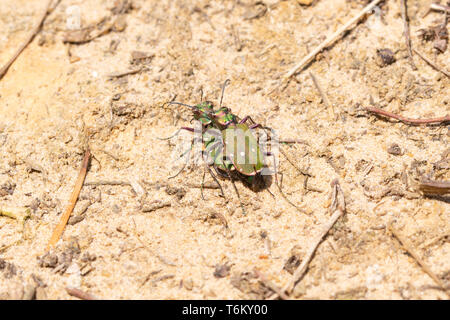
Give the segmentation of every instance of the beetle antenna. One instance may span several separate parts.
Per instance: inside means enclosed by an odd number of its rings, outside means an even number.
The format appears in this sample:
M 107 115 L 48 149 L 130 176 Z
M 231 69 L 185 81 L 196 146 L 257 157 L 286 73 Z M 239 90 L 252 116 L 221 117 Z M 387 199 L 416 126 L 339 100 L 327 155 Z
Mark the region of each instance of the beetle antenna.
M 195 110 L 196 108 L 193 106 L 186 104 L 178 102 L 172 101 L 167 104 L 174 104 L 179 105 L 186 106 L 190 108 Z
M 225 88 L 230 82 L 230 79 L 229 79 L 225 80 L 225 81 L 222 87 L 222 93 L 220 101 L 220 107 L 222 106 L 222 102 L 224 94 Z

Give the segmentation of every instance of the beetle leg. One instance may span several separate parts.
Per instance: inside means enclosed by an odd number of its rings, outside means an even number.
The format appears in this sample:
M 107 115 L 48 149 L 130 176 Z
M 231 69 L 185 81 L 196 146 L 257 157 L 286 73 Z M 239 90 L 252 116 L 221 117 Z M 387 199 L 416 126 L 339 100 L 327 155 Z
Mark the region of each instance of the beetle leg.
M 215 181 L 219 187 L 221 191 L 222 196 L 225 198 L 225 195 L 222 187 L 217 178 L 213 173 L 209 166 L 207 164 L 206 167 L 208 170 L 210 174 Z
M 226 170 L 228 177 L 231 181 L 233 185 L 235 191 L 238 197 L 242 211 L 245 216 L 246 212 L 243 204 L 239 193 L 235 183 L 231 175 L 231 173 L 228 167 L 228 166 L 225 165 Z
M 275 198 L 275 196 L 270 190 L 268 187 L 268 186 L 264 178 L 264 176 L 260 176 L 262 177 L 263 186 L 264 184 L 264 189 L 268 191 L 273 198 Z
M 269 130 L 273 130 L 270 127 L 264 126 L 261 124 L 260 123 L 256 123 L 251 117 L 252 116 L 245 116 L 241 121 L 240 119 L 239 124 L 242 124 L 249 120 L 253 123 L 249 126 L 249 129 L 262 128 L 260 129 Z
M 238 122 L 240 123 L 238 124 L 242 124 L 245 123 L 249 118 L 250 120 L 250 116 L 246 116 Z
M 224 178 L 228 178 L 228 175 L 223 173 L 222 171 L 215 166 L 213 166 L 217 174 L 218 175 Z
M 203 174 L 201 185 L 201 189 L 200 187 L 201 192 L 201 196 L 203 200 L 205 200 L 203 191 L 204 187 L 204 181 L 206 173 L 206 169 L 204 169 Z
M 280 172 L 280 178 L 281 176 L 280 181 L 280 188 L 282 189 L 283 178 L 284 176 L 282 172 Z
M 173 176 L 168 177 L 168 179 L 172 179 L 176 177 L 184 170 L 188 163 L 190 158 L 190 152 L 192 151 L 193 143 L 194 140 L 192 140 L 191 143 L 190 148 L 184 152 L 183 153 L 180 157 L 181 159 L 186 153 L 188 154 L 188 158 L 186 162 L 184 164 L 182 168 Z

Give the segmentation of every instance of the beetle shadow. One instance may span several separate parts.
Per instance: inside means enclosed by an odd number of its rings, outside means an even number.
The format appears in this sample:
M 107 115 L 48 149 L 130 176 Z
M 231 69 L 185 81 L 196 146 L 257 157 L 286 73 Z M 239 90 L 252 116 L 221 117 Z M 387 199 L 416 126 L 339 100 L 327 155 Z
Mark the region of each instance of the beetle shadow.
M 238 179 L 242 181 L 243 185 L 245 186 L 254 192 L 258 193 L 269 189 L 269 188 L 272 184 L 274 179 L 272 175 L 263 175 L 257 174 L 259 175 L 255 175 L 251 181 L 246 177 L 239 177 Z

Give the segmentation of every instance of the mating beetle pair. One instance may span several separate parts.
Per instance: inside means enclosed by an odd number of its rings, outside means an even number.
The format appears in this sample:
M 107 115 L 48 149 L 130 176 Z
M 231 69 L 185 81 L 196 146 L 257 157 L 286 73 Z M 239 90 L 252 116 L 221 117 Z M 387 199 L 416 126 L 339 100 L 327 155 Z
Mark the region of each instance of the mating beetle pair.
M 274 156 L 272 153 L 265 150 L 265 145 L 262 145 L 254 134 L 252 130 L 256 128 L 262 128 L 265 132 L 269 128 L 254 122 L 249 115 L 241 119 L 233 113 L 226 107 L 222 107 L 222 101 L 225 88 L 229 81 L 228 79 L 223 85 L 219 108 L 215 110 L 212 102 L 206 101 L 194 106 L 173 101 L 167 104 L 174 104 L 188 107 L 193 111 L 194 119 L 201 123 L 201 137 L 204 155 L 208 160 L 205 166 L 218 185 L 224 197 L 223 189 L 210 167 L 213 167 L 216 173 L 221 176 L 230 179 L 240 202 L 243 212 L 246 213 L 238 191 L 234 181 L 235 177 L 251 185 L 261 177 L 261 171 L 267 169 L 265 160 L 265 156 Z M 277 179 L 275 156 L 274 158 L 275 179 L 279 190 L 285 199 L 292 205 L 299 209 L 288 200 L 282 192 Z M 183 127 L 179 130 L 186 130 L 192 132 L 196 132 L 195 128 Z M 202 198 L 203 196 L 203 186 L 205 174 L 203 175 L 202 186 Z M 184 169 L 185 165 L 176 175 L 170 178 L 176 177 Z M 194 142 L 194 138 L 191 143 L 191 148 L 187 151 L 191 151 Z M 252 121 L 252 125 L 247 123 Z M 260 179 L 264 183 L 265 179 Z

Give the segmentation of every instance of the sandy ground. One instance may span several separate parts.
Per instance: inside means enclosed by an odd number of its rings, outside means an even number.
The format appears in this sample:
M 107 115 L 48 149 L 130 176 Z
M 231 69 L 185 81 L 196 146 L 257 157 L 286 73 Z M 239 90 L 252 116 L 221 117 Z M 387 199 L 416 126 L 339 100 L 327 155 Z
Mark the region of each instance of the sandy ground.
M 280 288 L 291 280 L 292 265 L 302 260 L 316 235 L 330 218 L 331 181 L 338 178 L 345 195 L 347 212 L 318 248 L 306 274 L 291 294 L 293 299 L 448 299 L 385 227 L 390 221 L 436 275 L 447 285 L 450 280 L 450 231 L 448 198 L 426 198 L 417 192 L 417 180 L 422 177 L 449 181 L 449 130 L 445 125 L 413 127 L 367 114 L 361 107 L 372 105 L 413 118 L 430 118 L 450 114 L 450 80 L 415 56 L 416 72 L 410 66 L 403 36 L 400 1 L 388 1 L 325 51 L 304 71 L 294 77 L 283 90 L 269 93 L 278 80 L 310 51 L 366 5 L 368 1 L 317 0 L 305 7 L 294 1 L 232 1 L 132 0 L 132 7 L 121 11 L 113 0 L 62 0 L 47 18 L 40 33 L 25 50 L 0 82 L 0 208 L 17 207 L 19 218 L 0 217 L 0 298 L 22 298 L 35 294 L 38 299 L 67 299 L 66 286 L 72 286 L 105 299 L 264 299 L 273 293 L 254 277 L 255 269 Z M 203 201 L 199 190 L 204 167 L 191 165 L 174 179 L 167 179 L 179 169 L 173 162 L 177 141 L 160 141 L 182 126 L 188 126 L 193 114 L 185 107 L 162 105 L 172 99 L 193 105 L 201 100 L 200 88 L 208 100 L 218 103 L 222 82 L 230 78 L 223 102 L 241 117 L 249 115 L 258 122 L 274 127 L 284 139 L 302 139 L 309 143 L 282 147 L 296 165 L 312 174 L 305 187 L 305 178 L 281 155 L 280 160 L 284 193 L 308 214 L 301 213 L 284 200 L 273 182 L 267 190 L 256 192 L 236 182 L 247 212 L 244 216 L 230 181 L 222 180 L 226 199 L 215 189 L 206 189 Z M 3 0 L 0 6 L 0 65 L 4 64 L 29 33 L 47 1 L 39 0 Z M 436 55 L 432 42 L 420 40 L 418 30 L 443 22 L 443 15 L 435 12 L 423 17 L 431 1 L 408 1 L 412 45 L 441 66 L 450 67 L 449 51 Z M 43 256 L 47 241 L 65 209 L 79 171 L 87 136 L 94 157 L 72 219 L 56 247 L 49 255 Z M 62 42 L 75 11 L 80 10 L 82 28 L 100 23 L 107 16 L 115 23 L 111 31 L 78 46 Z M 308 74 L 313 71 L 335 108 L 336 120 L 331 115 Z M 388 65 L 381 64 L 376 49 L 392 49 L 396 61 Z M 110 79 L 109 74 L 142 68 L 138 73 Z M 106 180 L 126 183 L 122 185 L 91 185 Z

